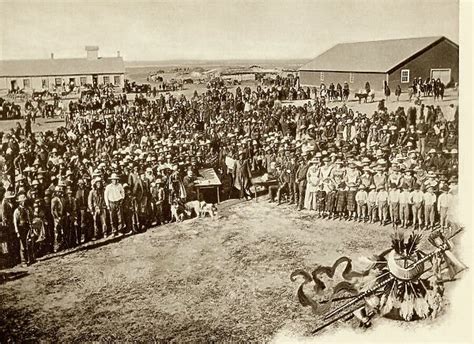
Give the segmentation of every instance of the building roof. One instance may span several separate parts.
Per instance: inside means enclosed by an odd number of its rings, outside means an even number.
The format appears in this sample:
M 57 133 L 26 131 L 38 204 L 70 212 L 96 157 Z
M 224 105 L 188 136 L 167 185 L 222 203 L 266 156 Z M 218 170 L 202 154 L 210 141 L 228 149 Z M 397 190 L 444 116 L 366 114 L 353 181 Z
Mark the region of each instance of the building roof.
M 52 76 L 94 74 L 120 74 L 125 73 L 125 67 L 122 57 L 100 57 L 96 59 L 77 58 L 65 59 L 49 59 L 27 60 L 8 60 L 0 61 L 0 77 L 23 77 L 46 76 Z
M 424 51 L 444 40 L 446 40 L 457 47 L 457 45 L 443 36 L 429 37 L 398 39 L 349 43 L 341 43 L 331 48 L 300 68 L 300 71 L 328 71 L 361 72 L 387 73 L 415 55 Z

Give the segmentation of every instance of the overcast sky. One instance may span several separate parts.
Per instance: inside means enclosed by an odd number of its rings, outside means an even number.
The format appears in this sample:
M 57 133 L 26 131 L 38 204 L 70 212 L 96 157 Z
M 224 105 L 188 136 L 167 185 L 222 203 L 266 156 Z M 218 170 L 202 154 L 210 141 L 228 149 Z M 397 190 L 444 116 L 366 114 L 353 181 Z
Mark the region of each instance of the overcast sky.
M 58 2 L 46 1 L 0 1 L 0 59 L 48 58 L 52 51 L 56 57 L 83 57 L 85 45 L 99 45 L 101 56 L 114 56 L 119 49 L 125 60 L 216 59 L 264 59 L 311 58 L 334 45 L 341 42 L 410 37 L 443 35 L 458 43 L 459 3 L 455 0 L 304 0 L 286 1 L 276 0 L 258 1 L 208 0 L 194 1 L 67 1 Z

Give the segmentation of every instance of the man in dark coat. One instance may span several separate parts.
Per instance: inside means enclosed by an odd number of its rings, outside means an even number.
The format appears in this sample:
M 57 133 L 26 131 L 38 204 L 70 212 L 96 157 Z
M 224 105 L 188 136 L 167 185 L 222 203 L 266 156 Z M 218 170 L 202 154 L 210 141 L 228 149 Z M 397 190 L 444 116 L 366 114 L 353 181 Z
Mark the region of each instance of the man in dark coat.
M 249 190 L 251 183 L 251 169 L 249 160 L 245 158 L 245 151 L 239 151 L 239 159 L 235 161 L 233 172 L 234 172 L 234 187 L 240 191 L 240 198 L 250 199 L 250 190 Z
M 304 204 L 306 188 L 306 180 L 307 172 L 309 167 L 308 160 L 308 153 L 307 151 L 303 151 L 301 159 L 299 163 L 299 166 L 296 172 L 296 182 L 298 183 L 298 187 L 299 199 L 297 205 L 297 209 L 302 211 Z

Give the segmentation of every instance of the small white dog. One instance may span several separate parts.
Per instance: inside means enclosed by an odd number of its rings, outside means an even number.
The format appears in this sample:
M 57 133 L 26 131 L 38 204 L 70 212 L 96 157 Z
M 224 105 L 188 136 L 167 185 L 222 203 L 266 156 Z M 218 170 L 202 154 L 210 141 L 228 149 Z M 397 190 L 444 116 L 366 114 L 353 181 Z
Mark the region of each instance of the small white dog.
M 191 201 L 186 203 L 185 206 L 185 210 L 187 217 L 194 217 L 192 216 L 200 217 L 204 217 L 208 214 L 213 219 L 217 212 L 217 209 L 214 204 L 209 204 L 204 201 L 200 201 L 194 200 L 196 201 Z
M 215 218 L 217 215 L 217 208 L 215 204 L 207 204 L 207 203 L 202 206 L 200 215 L 201 217 L 205 217 L 208 213 L 211 218 Z
M 203 201 L 201 202 L 197 200 L 193 200 L 195 201 L 190 201 L 185 203 L 184 207 L 187 217 L 191 218 L 191 217 L 195 216 L 200 217 L 200 215 L 203 204 L 205 204 L 205 202 Z

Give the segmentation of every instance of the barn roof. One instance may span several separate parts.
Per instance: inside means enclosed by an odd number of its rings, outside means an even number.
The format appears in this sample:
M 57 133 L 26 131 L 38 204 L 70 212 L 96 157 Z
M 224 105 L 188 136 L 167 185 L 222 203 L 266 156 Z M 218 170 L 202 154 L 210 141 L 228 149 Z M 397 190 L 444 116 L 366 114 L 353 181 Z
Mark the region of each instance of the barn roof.
M 415 55 L 435 45 L 444 39 L 457 46 L 457 45 L 441 35 L 436 37 L 429 37 L 398 39 L 338 44 L 331 48 L 300 68 L 299 71 L 329 71 L 362 72 L 385 73 L 390 71 Z
M 67 75 L 98 74 L 120 74 L 125 73 L 124 63 L 122 57 L 100 57 L 96 59 L 79 58 L 61 59 L 48 59 L 26 60 L 8 60 L 0 61 L 0 77 L 22 77 Z

